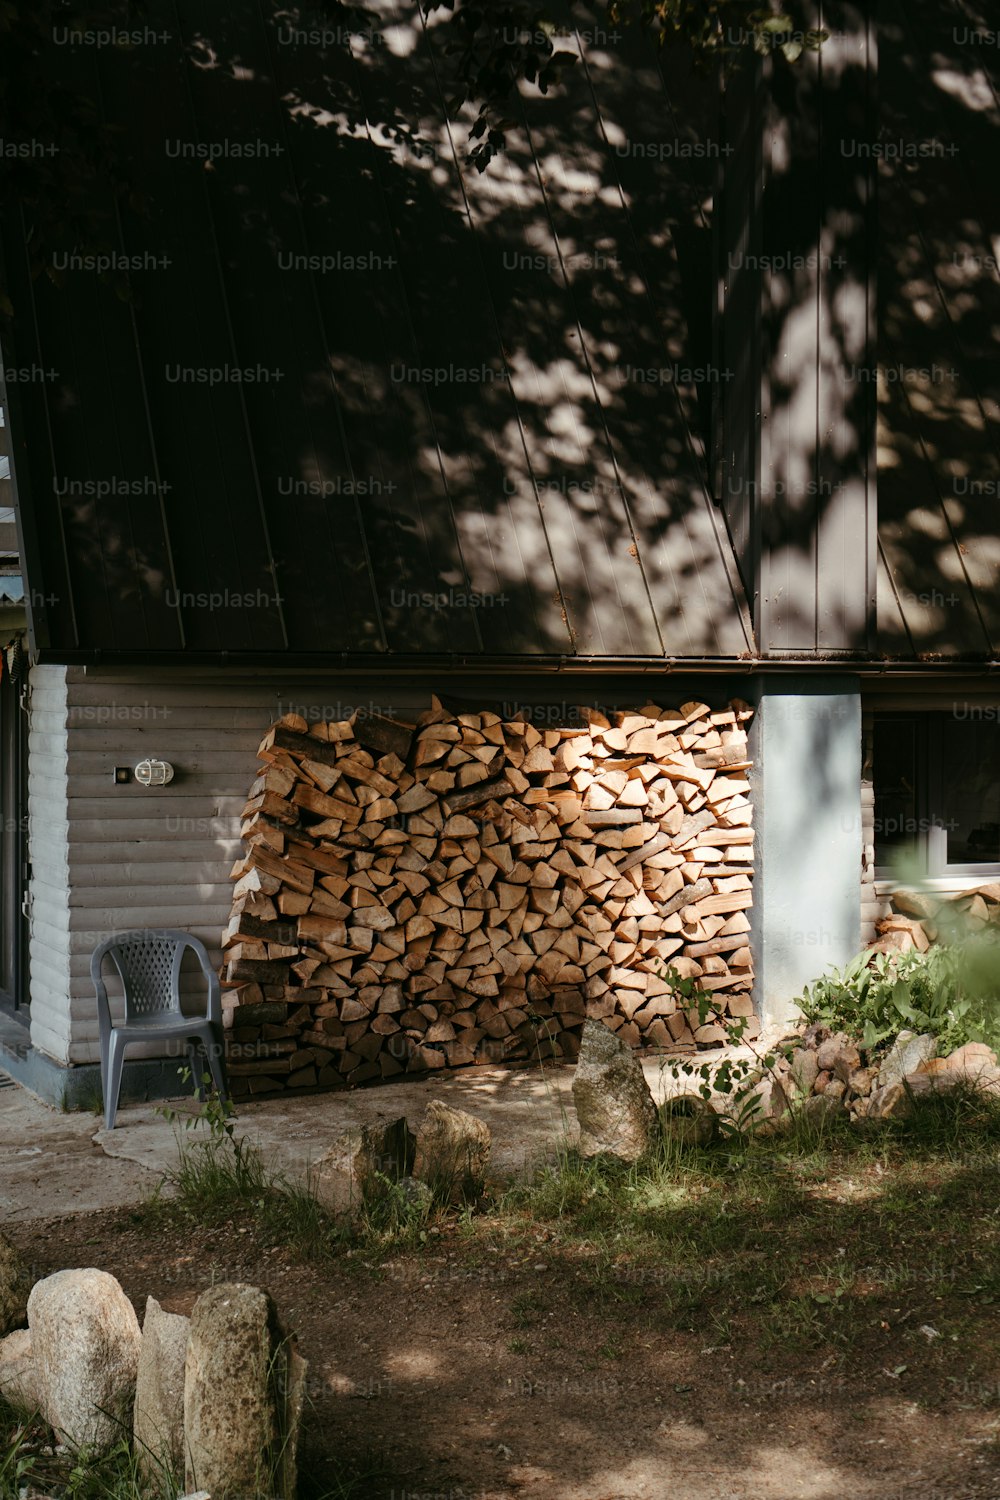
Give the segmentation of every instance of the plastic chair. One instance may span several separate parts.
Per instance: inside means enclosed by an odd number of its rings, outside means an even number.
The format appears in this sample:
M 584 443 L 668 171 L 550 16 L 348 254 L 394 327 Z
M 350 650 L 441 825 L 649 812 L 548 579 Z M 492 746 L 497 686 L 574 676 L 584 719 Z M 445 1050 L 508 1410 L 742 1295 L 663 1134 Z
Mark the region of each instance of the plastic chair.
M 214 1086 L 224 1098 L 225 1080 L 221 1060 L 221 986 L 202 941 L 178 929 L 128 931 L 102 941 L 91 955 L 91 975 L 97 995 L 102 1083 L 106 1128 L 113 1129 L 118 1105 L 125 1048 L 130 1043 L 186 1038 L 188 1055 L 199 1098 L 204 1095 L 198 1052 L 205 1053 Z M 208 1011 L 202 1016 L 187 1016 L 181 1010 L 179 984 L 181 966 L 186 948 L 195 952 L 208 985 Z M 113 1024 L 102 972 L 105 956 L 110 955 L 122 981 L 126 1016 L 123 1023 Z

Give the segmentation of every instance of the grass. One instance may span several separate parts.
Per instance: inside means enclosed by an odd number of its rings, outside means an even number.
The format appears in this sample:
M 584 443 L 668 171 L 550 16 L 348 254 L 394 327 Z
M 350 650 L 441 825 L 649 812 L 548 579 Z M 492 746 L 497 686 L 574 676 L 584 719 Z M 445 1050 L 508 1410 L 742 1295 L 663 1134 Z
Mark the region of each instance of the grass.
M 373 1271 L 388 1254 L 420 1253 L 430 1236 L 446 1236 L 466 1263 L 476 1263 L 489 1249 L 514 1254 L 536 1243 L 543 1229 L 546 1258 L 570 1262 L 600 1303 L 610 1308 L 640 1303 L 654 1291 L 679 1327 L 711 1311 L 729 1322 L 755 1314 L 768 1338 L 796 1342 L 843 1324 L 842 1307 L 858 1304 L 857 1282 L 891 1296 L 914 1284 L 931 1285 L 934 1266 L 972 1296 L 1000 1296 L 1000 1272 L 979 1242 L 994 1233 L 992 1182 L 1000 1159 L 1000 1107 L 979 1097 L 957 1093 L 923 1099 L 909 1118 L 859 1129 L 844 1121 L 819 1127 L 799 1119 L 783 1135 L 731 1137 L 679 1152 L 674 1141 L 633 1167 L 604 1158 L 584 1160 L 567 1150 L 528 1182 L 497 1188 L 476 1210 L 415 1202 L 384 1177 L 348 1217 L 323 1207 L 309 1187 L 270 1171 L 259 1155 L 220 1131 L 185 1143 L 170 1182 L 174 1195 L 147 1204 L 145 1215 L 187 1216 L 201 1230 L 245 1212 L 261 1239 L 315 1263 L 338 1261 L 361 1250 Z M 543 1312 L 533 1293 L 524 1293 L 512 1309 L 520 1327 L 528 1327 Z M 948 1238 L 964 1241 L 959 1261 Z
M 888 1383 L 920 1373 L 919 1400 L 993 1411 L 1000 1406 L 1000 1261 L 997 1257 L 1000 1104 L 959 1092 L 921 1099 L 910 1118 L 853 1127 L 845 1119 L 819 1129 L 797 1121 L 783 1135 L 727 1137 L 679 1151 L 673 1142 L 632 1167 L 606 1159 L 582 1160 L 568 1149 L 524 1182 L 494 1186 L 482 1203 L 457 1209 L 415 1202 L 385 1178 L 349 1218 L 320 1205 L 308 1184 L 291 1183 L 223 1130 L 197 1131 L 185 1140 L 171 1180 L 173 1196 L 154 1199 L 141 1213 L 189 1223 L 192 1241 L 233 1223 L 251 1227 L 256 1244 L 277 1246 L 316 1269 L 316 1280 L 346 1269 L 376 1285 L 390 1256 L 423 1276 L 428 1254 L 460 1270 L 508 1279 L 511 1293 L 497 1313 L 499 1334 L 511 1356 L 538 1360 L 568 1336 L 567 1313 L 573 1309 L 594 1320 L 589 1369 L 611 1373 L 629 1360 L 637 1330 L 694 1335 L 701 1345 L 738 1351 L 752 1392 L 778 1382 L 807 1394 L 817 1368 Z M 40 1427 L 4 1407 L 0 1419 L 10 1436 L 0 1459 L 0 1500 L 30 1487 L 71 1500 L 133 1500 L 138 1494 L 127 1445 L 84 1470 L 48 1450 Z M 325 1492 L 327 1500 L 370 1494 L 382 1470 L 375 1458 Z M 175 1500 L 167 1482 L 155 1500 Z
M 26 1493 L 50 1496 L 63 1500 L 178 1500 L 185 1490 L 162 1465 L 153 1464 L 151 1474 L 142 1475 L 135 1453 L 126 1434 L 104 1455 L 82 1452 L 74 1455 L 58 1444 L 50 1427 L 35 1413 L 30 1413 L 0 1398 L 0 1432 L 3 1436 L 0 1451 L 0 1500 L 21 1500 Z M 351 1500 L 370 1493 L 371 1487 L 389 1472 L 383 1455 L 368 1452 L 349 1471 L 346 1467 L 321 1491 L 306 1477 L 300 1485 L 301 1500 Z M 264 1485 L 261 1492 L 270 1494 L 271 1486 Z

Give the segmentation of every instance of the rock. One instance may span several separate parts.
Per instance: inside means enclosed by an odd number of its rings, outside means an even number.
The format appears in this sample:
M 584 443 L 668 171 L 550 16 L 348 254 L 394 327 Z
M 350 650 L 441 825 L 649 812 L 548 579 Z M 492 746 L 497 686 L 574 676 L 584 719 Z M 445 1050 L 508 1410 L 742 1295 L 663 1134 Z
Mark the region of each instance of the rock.
M 293 1500 L 296 1483 L 296 1448 L 304 1391 L 306 1364 L 297 1354 L 280 1323 L 274 1303 L 266 1291 L 241 1283 L 221 1283 L 200 1294 L 192 1312 L 185 1365 L 184 1405 L 185 1482 L 189 1489 L 206 1488 L 214 1500 L 258 1500 L 262 1496 Z
M 98 1454 L 108 1451 L 130 1427 L 141 1338 L 139 1324 L 132 1306 L 115 1277 L 96 1269 L 67 1269 L 42 1279 L 31 1289 L 27 1309 L 41 1410 L 49 1423 L 72 1450 L 86 1446 Z
M 634 1053 L 600 1020 L 588 1018 L 583 1028 L 580 1053 L 572 1084 L 573 1099 L 580 1125 L 580 1153 L 586 1157 L 606 1153 L 627 1161 L 636 1161 L 650 1149 L 657 1118 L 655 1106 L 639 1060 Z
M 31 1287 L 31 1280 L 27 1265 L 21 1253 L 5 1234 L 0 1233 L 0 1337 L 27 1325 L 27 1302 Z
M 836 1058 L 844 1048 L 853 1048 L 853 1044 L 847 1036 L 842 1033 L 836 1033 L 827 1037 L 820 1045 L 818 1049 L 818 1066 L 820 1070 L 833 1072 Z
M 792 1058 L 790 1068 L 791 1081 L 799 1094 L 807 1096 L 812 1093 L 819 1074 L 819 1065 L 817 1051 L 797 1049 Z
M 873 1086 L 875 1075 L 874 1070 L 867 1068 L 857 1068 L 850 1075 L 847 1082 L 847 1090 L 858 1096 L 865 1096 L 869 1095 Z
M 0 1340 L 0 1396 L 23 1410 L 36 1411 L 41 1405 L 36 1368 L 32 1351 L 32 1336 L 28 1329 L 18 1329 Z
M 139 1356 L 133 1422 L 134 1445 L 137 1463 L 145 1478 L 161 1487 L 164 1474 L 178 1480 L 184 1471 L 184 1371 L 190 1324 L 190 1318 L 165 1312 L 154 1298 L 149 1296 L 146 1303 Z
M 710 1102 L 696 1094 L 680 1094 L 666 1100 L 659 1110 L 661 1126 L 665 1139 L 684 1147 L 708 1144 L 714 1139 L 718 1129 L 718 1115 Z
M 836 1078 L 832 1078 L 826 1087 L 823 1093 L 823 1097 L 833 1100 L 842 1101 L 847 1089 L 846 1084 L 841 1080 Z
M 1000 1094 L 1000 1067 L 990 1063 L 988 1059 L 977 1055 L 952 1067 L 952 1058 L 933 1058 L 922 1064 L 913 1072 L 906 1076 L 905 1082 L 915 1097 L 932 1092 L 943 1093 L 961 1087 L 985 1094 Z
M 821 1023 L 815 1022 L 808 1026 L 802 1036 L 802 1046 L 807 1049 L 816 1050 L 831 1034 L 828 1028 Z
M 885 1120 L 904 1118 L 912 1111 L 912 1100 L 902 1081 L 898 1081 L 876 1091 L 870 1098 L 867 1114 L 867 1118 Z
M 821 1126 L 831 1118 L 843 1112 L 842 1100 L 828 1090 L 821 1094 L 814 1094 L 802 1101 L 800 1108 L 800 1118 L 816 1125 Z
M 936 1039 L 928 1033 L 918 1035 L 911 1031 L 901 1031 L 880 1064 L 877 1076 L 878 1087 L 883 1088 L 899 1082 L 922 1063 L 934 1057 L 937 1049 Z
M 954 1050 L 946 1059 L 947 1067 L 952 1068 L 959 1068 L 974 1076 L 977 1072 L 997 1067 L 998 1063 L 997 1054 L 984 1043 L 968 1043 Z
M 415 1156 L 415 1137 L 404 1116 L 390 1122 L 379 1121 L 362 1127 L 359 1146 L 353 1158 L 352 1166 L 354 1182 L 362 1198 L 378 1190 L 382 1178 L 394 1183 L 411 1175 Z
M 831 1072 L 827 1070 L 823 1070 L 818 1073 L 813 1088 L 813 1094 L 823 1094 L 831 1081 L 833 1076 Z
M 484 1186 L 491 1145 L 491 1133 L 487 1124 L 468 1113 L 433 1099 L 418 1127 L 412 1175 L 428 1185 L 435 1197 L 448 1202 L 477 1197 Z
M 832 1069 L 835 1078 L 841 1081 L 845 1086 L 849 1084 L 851 1076 L 861 1068 L 861 1058 L 858 1049 L 855 1045 L 848 1043 L 839 1049 L 834 1059 Z

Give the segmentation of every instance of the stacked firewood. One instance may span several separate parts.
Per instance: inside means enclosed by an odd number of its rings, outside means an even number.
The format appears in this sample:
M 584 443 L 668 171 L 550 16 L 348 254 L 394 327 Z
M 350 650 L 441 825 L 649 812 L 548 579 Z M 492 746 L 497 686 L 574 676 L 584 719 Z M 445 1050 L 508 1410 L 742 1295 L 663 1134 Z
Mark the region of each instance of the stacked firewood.
M 351 1085 L 410 1072 L 482 1062 L 576 1056 L 585 1017 L 597 1016 L 632 1045 L 677 1050 L 720 1040 L 719 1027 L 702 1025 L 697 1003 L 676 980 L 693 980 L 720 1013 L 752 1018 L 749 934 L 753 848 L 746 725 L 753 711 L 739 699 L 717 713 L 701 702 L 606 715 L 585 709 L 571 728 L 543 728 L 495 713 L 450 713 L 436 700 L 414 727 L 376 714 L 323 724 L 289 713 L 269 730 L 259 749 L 260 768 L 242 817 L 246 855 L 236 864 L 233 915 L 224 937 L 228 1067 L 235 1093 Z

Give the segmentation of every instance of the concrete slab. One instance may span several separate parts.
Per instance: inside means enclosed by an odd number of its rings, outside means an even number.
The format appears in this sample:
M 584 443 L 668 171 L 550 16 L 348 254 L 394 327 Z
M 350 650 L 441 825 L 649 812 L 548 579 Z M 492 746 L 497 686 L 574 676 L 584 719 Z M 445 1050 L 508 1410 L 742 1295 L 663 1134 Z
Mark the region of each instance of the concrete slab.
M 353 1131 L 366 1124 L 405 1116 L 415 1126 L 433 1097 L 483 1118 L 493 1132 L 493 1169 L 499 1178 L 521 1177 L 541 1161 L 576 1143 L 578 1128 L 572 1101 L 572 1064 L 544 1067 L 476 1068 L 348 1092 L 242 1102 L 236 1117 L 237 1134 L 259 1149 L 270 1168 L 300 1182 Z M 0 1089 L 0 1221 L 15 1222 L 135 1204 L 151 1194 L 178 1160 L 178 1138 L 199 1138 L 162 1117 L 162 1106 L 122 1104 L 114 1132 L 104 1130 L 99 1116 L 55 1111 L 22 1087 Z M 642 1065 L 656 1102 L 696 1086 L 668 1060 L 645 1059 Z M 697 1065 L 718 1063 L 724 1056 L 753 1058 L 747 1049 L 722 1049 L 697 1055 Z M 181 1114 L 195 1114 L 197 1106 L 189 1097 L 171 1104 Z

